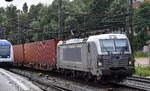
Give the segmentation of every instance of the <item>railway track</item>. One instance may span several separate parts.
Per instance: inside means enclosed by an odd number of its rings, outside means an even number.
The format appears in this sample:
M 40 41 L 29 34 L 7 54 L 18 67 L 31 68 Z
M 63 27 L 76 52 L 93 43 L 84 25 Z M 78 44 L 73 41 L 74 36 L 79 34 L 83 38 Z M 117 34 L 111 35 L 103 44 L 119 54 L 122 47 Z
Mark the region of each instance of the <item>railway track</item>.
M 54 91 L 52 90 L 57 91 L 71 91 L 71 89 L 66 87 L 64 83 L 62 83 L 54 78 L 51 78 L 51 79 L 46 76 L 42 76 L 44 75 L 42 73 L 38 73 L 34 74 L 31 72 L 25 71 L 14 69 L 10 69 L 8 70 L 17 74 L 19 74 L 23 76 L 28 78 L 29 80 L 33 82 L 37 85 L 44 91 Z
M 113 86 L 112 84 L 104 85 L 100 85 L 100 83 L 96 84 L 98 83 L 93 84 L 95 83 L 88 83 L 83 81 L 81 82 L 82 81 L 73 80 L 71 81 L 70 79 L 66 79 L 63 77 L 59 77 L 58 74 L 54 75 L 56 74 L 52 75 L 50 72 L 51 75 L 50 75 L 43 73 L 39 73 L 42 71 L 36 71 L 30 70 L 32 71 L 24 69 L 13 68 L 11 69 L 7 69 L 10 71 L 14 73 L 19 74 L 25 77 L 26 77 L 41 88 L 44 91 L 139 91 L 139 90 L 126 87 L 122 86 Z
M 91 88 L 89 85 L 77 84 L 73 82 L 66 80 L 61 79 L 56 77 L 51 77 L 53 76 L 46 75 L 43 73 L 28 71 L 24 70 L 16 69 L 12 68 L 14 69 L 10 69 L 8 70 L 14 73 L 19 74 L 25 77 L 29 78 L 29 80 L 30 80 L 40 87 L 43 91 L 103 91 L 103 90 L 91 86 Z M 108 89 L 110 89 L 109 87 Z
M 150 91 L 150 78 L 146 78 L 142 77 L 132 76 L 133 77 L 128 77 L 122 81 L 118 83 L 117 84 L 130 87 L 133 88 L 140 89 L 138 90 Z

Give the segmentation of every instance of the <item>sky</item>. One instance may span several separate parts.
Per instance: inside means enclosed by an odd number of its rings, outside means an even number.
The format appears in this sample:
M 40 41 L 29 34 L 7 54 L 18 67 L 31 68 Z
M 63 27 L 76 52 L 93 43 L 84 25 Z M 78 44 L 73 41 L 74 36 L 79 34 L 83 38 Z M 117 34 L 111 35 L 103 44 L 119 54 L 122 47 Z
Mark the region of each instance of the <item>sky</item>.
M 4 0 L 0 0 L 0 7 L 6 7 L 10 5 L 11 4 L 15 5 L 15 7 L 16 5 L 18 9 L 22 9 L 23 4 L 26 2 L 27 3 L 29 7 L 33 4 L 37 5 L 38 3 L 42 3 L 46 5 L 47 5 L 51 4 L 53 0 L 14 0 L 11 2 L 7 2 Z M 136 0 L 139 1 L 143 1 L 141 0 Z
M 14 4 L 12 5 L 17 6 L 18 9 L 22 9 L 23 4 L 26 2 L 28 5 L 29 6 L 33 5 L 31 4 L 37 5 L 38 3 L 42 3 L 46 5 L 47 5 L 51 4 L 53 0 L 14 0 L 11 2 L 7 2 L 4 0 L 0 0 L 0 7 L 6 7 L 10 5 L 10 4 Z

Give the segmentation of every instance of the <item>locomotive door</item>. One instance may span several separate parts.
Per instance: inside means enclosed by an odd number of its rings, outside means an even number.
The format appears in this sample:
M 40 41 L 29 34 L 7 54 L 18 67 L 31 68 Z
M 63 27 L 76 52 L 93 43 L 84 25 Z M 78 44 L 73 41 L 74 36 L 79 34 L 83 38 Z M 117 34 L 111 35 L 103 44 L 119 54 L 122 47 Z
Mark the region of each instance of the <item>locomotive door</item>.
M 90 71 L 94 74 L 98 73 L 97 72 L 98 67 L 97 66 L 97 61 L 98 53 L 96 45 L 94 42 L 89 42 L 88 44 L 89 46 L 88 47 L 89 53 L 88 51 L 89 55 L 88 57 L 89 61 L 88 59 Z
M 90 72 L 92 60 L 91 55 L 91 48 L 90 43 L 87 43 L 87 67 L 89 70 Z
M 88 46 L 86 43 L 82 43 L 82 47 L 81 48 L 82 52 L 81 53 L 82 57 L 82 61 L 80 62 L 82 62 L 82 66 L 84 71 L 89 71 L 89 66 L 90 68 L 89 64 L 90 66 L 89 59 Z

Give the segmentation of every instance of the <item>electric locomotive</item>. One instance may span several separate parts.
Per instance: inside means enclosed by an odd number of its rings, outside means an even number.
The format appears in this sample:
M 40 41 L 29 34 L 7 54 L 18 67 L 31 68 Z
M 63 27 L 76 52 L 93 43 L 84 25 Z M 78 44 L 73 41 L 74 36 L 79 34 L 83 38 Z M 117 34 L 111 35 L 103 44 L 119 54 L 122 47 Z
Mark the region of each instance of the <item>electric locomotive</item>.
M 13 50 L 12 45 L 9 41 L 5 40 L 0 40 L 0 63 L 3 64 L 1 63 L 5 64 L 9 64 L 13 63 L 14 59 L 13 54 Z
M 134 71 L 134 61 L 132 57 L 132 53 L 129 41 L 126 35 L 122 34 L 103 34 L 101 35 L 97 35 L 91 36 L 87 38 L 83 39 L 72 39 L 68 40 L 60 41 L 57 46 L 57 68 L 64 71 L 69 70 L 67 71 L 72 73 L 73 74 L 82 76 L 80 75 L 82 75 L 87 78 L 93 76 L 98 80 L 105 76 L 106 77 L 110 76 L 111 77 L 121 76 L 124 77 L 132 75 Z

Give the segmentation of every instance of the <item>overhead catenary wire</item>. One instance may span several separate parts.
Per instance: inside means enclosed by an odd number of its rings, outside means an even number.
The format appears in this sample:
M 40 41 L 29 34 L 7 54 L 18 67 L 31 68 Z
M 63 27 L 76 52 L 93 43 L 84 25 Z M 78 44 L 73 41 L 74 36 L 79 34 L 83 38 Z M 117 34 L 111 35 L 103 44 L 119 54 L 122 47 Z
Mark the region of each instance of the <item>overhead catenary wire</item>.
M 72 38 L 76 37 L 75 35 L 79 35 L 79 38 L 81 33 L 82 38 L 84 34 L 82 33 L 86 33 L 85 34 L 85 37 L 89 35 L 93 32 L 94 32 L 93 35 L 96 31 L 99 32 L 104 32 L 104 30 L 110 31 L 108 32 L 112 32 L 116 29 L 117 30 L 125 31 L 126 32 L 130 26 L 130 24 L 128 24 L 130 21 L 130 19 L 128 19 L 132 13 L 132 17 L 133 16 L 137 15 L 132 12 L 116 13 L 105 13 L 101 14 L 87 13 L 77 13 L 65 12 L 61 6 L 58 8 L 62 10 L 62 12 L 59 12 L 61 11 L 55 13 L 51 12 L 50 15 L 60 16 L 58 17 L 62 19 L 57 19 L 59 20 L 55 22 L 57 22 L 59 27 L 56 28 L 56 30 L 52 30 L 49 28 L 37 27 L 39 28 L 33 27 L 30 24 L 34 21 L 36 21 L 40 23 L 42 21 L 39 19 L 32 19 L 24 21 L 20 21 L 20 25 L 19 25 L 21 32 L 25 34 L 26 35 L 22 35 L 26 38 L 30 35 L 33 36 L 33 34 L 37 34 L 41 35 L 43 32 L 43 36 L 40 37 L 42 37 L 49 36 L 49 39 L 52 36 L 56 36 L 53 38 L 64 37 L 68 37 L 72 36 Z M 5 23 L 11 23 L 18 25 L 17 24 L 17 16 L 16 18 L 12 18 Z M 72 21 L 68 22 L 67 22 L 64 20 L 68 17 L 72 17 L 75 18 L 77 22 Z M 145 15 L 143 16 L 148 16 L 149 14 L 150 13 L 146 12 L 143 14 L 139 14 L 139 16 Z M 20 17 L 20 20 L 22 20 L 22 17 Z M 31 37 L 29 40 L 33 41 L 32 40 Z M 60 34 L 63 34 L 61 37 Z M 74 35 L 71 35 L 73 34 L 74 32 Z M 94 21 L 95 18 L 95 23 Z M 43 40 L 45 39 L 44 37 Z M 7 24 L 3 24 L 5 25 Z M 60 1 L 61 3 L 61 0 Z M 79 21 L 81 22 L 78 22 Z M 31 33 L 32 32 L 34 33 Z

